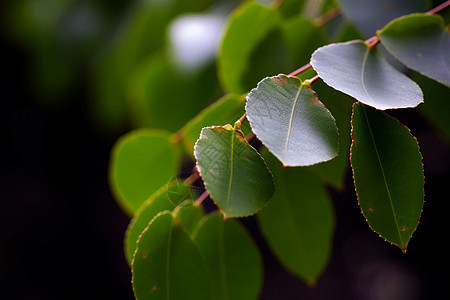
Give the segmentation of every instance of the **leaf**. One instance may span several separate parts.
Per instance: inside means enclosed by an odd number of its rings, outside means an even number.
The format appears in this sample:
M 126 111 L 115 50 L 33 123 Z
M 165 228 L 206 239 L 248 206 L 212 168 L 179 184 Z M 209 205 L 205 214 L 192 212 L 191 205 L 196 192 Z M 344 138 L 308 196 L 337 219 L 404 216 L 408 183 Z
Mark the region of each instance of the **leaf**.
M 209 126 L 213 124 L 219 124 L 223 125 L 233 123 L 241 117 L 245 112 L 244 105 L 245 107 L 245 98 L 234 94 L 230 94 L 223 97 L 202 111 L 193 119 L 188 122 L 180 131 L 180 132 L 183 137 L 183 142 L 189 152 L 191 152 L 194 147 L 194 145 L 198 138 L 203 127 Z
M 326 84 L 353 97 L 363 103 L 381 110 L 397 108 L 401 108 L 414 107 L 423 102 L 423 96 L 422 92 L 417 84 L 388 64 L 375 49 L 371 49 L 368 45 L 361 41 L 350 41 L 352 42 L 332 44 L 317 49 L 313 54 L 311 60 L 311 64 L 318 74 Z
M 415 70 L 424 75 L 450 87 L 450 32 L 443 27 L 445 27 L 444 20 L 441 16 L 424 14 L 414 14 L 394 20 L 376 34 L 382 43 L 390 53 L 411 69 Z
M 133 120 L 138 127 L 160 128 L 175 131 L 179 129 L 194 116 L 204 107 L 214 100 L 219 86 L 215 68 L 208 66 L 194 74 L 187 75 L 178 73 L 178 70 L 171 65 L 166 57 L 156 54 L 143 62 L 134 71 L 130 76 L 130 83 L 128 92 Z
M 336 156 L 338 149 L 338 134 L 335 120 L 331 114 L 318 99 L 315 93 L 307 84 L 303 83 L 296 77 L 289 77 L 285 75 L 264 78 L 248 95 L 246 107 L 247 117 L 255 134 L 272 153 L 286 166 L 306 166 L 329 160 Z
M 292 64 L 295 68 L 309 63 L 311 55 L 314 51 L 314 50 L 323 45 L 326 44 L 327 40 L 323 28 L 318 26 L 316 23 L 309 19 L 300 18 L 296 18 L 283 23 L 281 27 L 284 41 Z
M 222 210 L 225 215 L 229 217 L 240 217 L 254 214 L 264 206 L 271 198 L 274 192 L 274 186 L 272 176 L 262 158 L 256 150 L 248 144 L 242 133 L 238 128 L 228 125 L 222 127 L 216 126 L 203 128 L 200 137 L 195 146 L 194 154 L 197 161 L 197 167 L 208 191 L 211 197 Z
M 421 87 L 424 93 L 424 104 L 420 106 L 419 111 L 425 118 L 436 130 L 442 134 L 448 144 L 450 145 L 450 120 L 449 116 L 450 108 L 450 102 L 445 95 L 450 95 L 450 88 L 417 73 L 415 73 L 413 78 Z
M 134 213 L 145 200 L 156 191 L 175 177 L 179 167 L 179 154 L 168 132 L 145 129 L 139 129 L 128 133 L 120 138 L 113 147 L 109 169 L 110 177 L 110 184 L 112 188 L 116 199 L 123 209 L 130 214 Z
M 335 118 L 339 133 L 339 145 L 338 156 L 329 161 L 312 166 L 309 168 L 314 174 L 318 176 L 321 181 L 341 191 L 345 189 L 346 176 L 349 165 L 349 156 L 351 140 L 350 135 L 350 121 L 353 99 L 347 95 L 346 95 L 328 87 L 325 83 L 319 81 L 314 83 L 314 88 L 320 98 Z
M 427 2 L 426 0 L 391 0 L 387 1 L 373 0 L 367 0 L 363 1 L 357 0 L 339 0 L 340 5 L 344 12 L 349 17 L 365 38 L 372 36 L 376 31 L 395 18 L 411 13 L 425 11 Z
M 210 280 L 209 274 L 205 263 L 196 245 L 185 231 L 176 217 L 167 211 L 157 215 L 150 223 L 139 238 L 136 251 L 132 263 L 132 281 L 136 299 L 141 300 L 150 299 L 154 300 L 163 299 L 194 299 L 198 300 L 207 299 L 211 299 Z
M 192 200 L 186 200 L 175 208 L 173 214 L 178 218 L 181 225 L 185 230 L 188 234 L 192 235 L 198 224 L 204 216 L 204 211 L 201 205 L 197 204 Z
M 129 225 L 125 234 L 125 251 L 128 262 L 131 263 L 136 247 L 136 242 L 142 232 L 155 215 L 163 211 L 168 210 L 172 211 L 181 203 L 187 200 L 196 198 L 196 196 L 189 186 L 176 181 L 172 181 L 161 188 L 150 196 L 139 208 L 135 213 Z
M 264 155 L 274 175 L 277 189 L 273 199 L 257 216 L 261 230 L 272 251 L 285 268 L 311 285 L 315 283 L 324 270 L 329 260 L 331 251 L 335 225 L 335 220 L 332 203 L 325 189 L 307 168 L 283 168 L 272 155 Z
M 231 219 L 224 221 L 222 214 L 214 213 L 206 218 L 197 230 L 194 239 L 198 246 L 210 270 L 212 281 L 213 299 L 227 300 L 236 299 L 247 299 L 245 300 L 257 299 L 262 285 L 262 259 L 257 247 L 255 245 L 250 236 L 238 221 Z
M 409 129 L 384 113 L 358 103 L 353 106 L 352 125 L 352 134 L 353 140 L 351 148 L 351 163 L 353 170 L 354 182 L 360 207 L 371 228 L 389 242 L 396 245 L 406 252 L 407 246 L 412 234 L 418 225 L 424 201 L 424 178 L 422 158 L 417 141 L 411 134 Z
M 247 91 L 242 86 L 242 77 L 248 66 L 247 65 L 250 55 L 255 47 L 263 40 L 265 36 L 277 26 L 280 20 L 279 14 L 275 11 L 269 8 L 254 2 L 246 2 L 233 12 L 228 22 L 224 37 L 220 48 L 218 60 L 218 67 L 219 77 L 224 87 L 228 92 L 242 94 Z

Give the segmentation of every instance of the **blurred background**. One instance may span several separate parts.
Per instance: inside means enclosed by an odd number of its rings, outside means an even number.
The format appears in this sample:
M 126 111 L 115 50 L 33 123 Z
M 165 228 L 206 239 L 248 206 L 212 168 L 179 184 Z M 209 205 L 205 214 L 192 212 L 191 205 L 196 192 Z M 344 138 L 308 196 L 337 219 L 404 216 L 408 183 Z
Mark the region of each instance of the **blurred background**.
M 107 176 L 110 151 L 117 138 L 135 127 L 155 127 L 175 131 L 210 103 L 223 95 L 215 67 L 215 54 L 227 15 L 242 1 L 180 0 L 129 1 L 117 0 L 9 0 L 0 2 L 0 38 L 2 61 L 0 124 L 0 299 L 133 299 L 130 271 L 123 254 L 123 236 L 130 218 L 116 204 L 110 191 Z M 446 252 L 447 227 L 450 197 L 447 187 L 450 177 L 450 147 L 446 135 L 435 130 L 433 123 L 424 119 L 420 110 L 403 110 L 391 113 L 408 126 L 419 141 L 425 166 L 426 200 L 420 224 L 409 245 L 407 255 L 385 242 L 369 229 L 358 207 L 350 172 L 347 173 L 345 191 L 330 190 L 336 210 L 337 225 L 333 253 L 328 267 L 315 288 L 311 289 L 283 269 L 270 253 L 252 217 L 242 220 L 253 235 L 264 257 L 265 275 L 261 299 L 339 299 L 398 300 L 439 299 L 447 290 L 450 264 Z M 450 100 L 449 89 L 439 87 L 443 100 Z M 181 97 L 186 100 L 174 106 L 170 99 Z M 440 108 L 445 117 L 450 110 L 448 105 Z M 150 104 L 144 101 L 149 97 L 161 100 Z

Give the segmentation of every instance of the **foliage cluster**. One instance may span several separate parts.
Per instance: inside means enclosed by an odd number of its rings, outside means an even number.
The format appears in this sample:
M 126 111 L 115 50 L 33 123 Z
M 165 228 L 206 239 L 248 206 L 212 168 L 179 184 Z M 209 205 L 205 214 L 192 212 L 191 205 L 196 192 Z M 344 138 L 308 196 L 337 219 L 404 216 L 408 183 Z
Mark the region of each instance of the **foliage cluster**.
M 326 186 L 343 189 L 349 155 L 360 208 L 370 227 L 382 237 L 405 252 L 409 241 L 419 222 L 424 200 L 424 176 L 422 158 L 417 141 L 408 128 L 382 110 L 415 107 L 424 102 L 423 89 L 442 89 L 447 96 L 450 83 L 450 36 L 444 18 L 438 15 L 449 3 L 425 13 L 426 1 L 390 1 L 388 7 L 372 0 L 368 6 L 352 1 L 320 1 L 320 5 L 314 6 L 315 1 L 299 1 L 291 0 L 265 5 L 250 0 L 239 5 L 229 14 L 215 65 L 204 64 L 196 69 L 174 68 L 170 57 L 159 54 L 140 65 L 131 85 L 134 111 L 143 126 L 176 130 L 138 129 L 123 136 L 113 149 L 110 174 L 111 183 L 120 204 L 133 218 L 126 235 L 126 255 L 132 269 L 134 290 L 137 299 L 257 299 L 262 283 L 262 266 L 260 254 L 243 226 L 233 218 L 256 215 L 261 230 L 276 257 L 287 269 L 310 285 L 314 285 L 326 267 L 331 252 L 335 221 L 332 204 Z M 217 86 L 226 94 L 192 118 L 198 108 L 184 101 L 191 92 L 205 103 L 218 92 Z M 179 168 L 187 158 L 195 159 L 196 166 L 191 176 L 183 176 Z M 206 215 L 201 203 L 210 197 L 219 210 Z M 430 101 L 426 114 L 447 99 L 425 98 L 425 102 Z M 288 75 L 281 74 L 259 80 L 268 74 L 287 73 L 300 65 L 304 66 Z M 447 121 L 434 118 L 440 128 L 448 128 Z M 197 195 L 199 178 L 207 189 Z M 210 78 L 217 66 L 218 82 Z M 201 83 L 201 87 L 193 85 L 191 79 Z M 371 24 L 371 16 L 379 22 Z M 420 82 L 421 88 L 410 77 Z

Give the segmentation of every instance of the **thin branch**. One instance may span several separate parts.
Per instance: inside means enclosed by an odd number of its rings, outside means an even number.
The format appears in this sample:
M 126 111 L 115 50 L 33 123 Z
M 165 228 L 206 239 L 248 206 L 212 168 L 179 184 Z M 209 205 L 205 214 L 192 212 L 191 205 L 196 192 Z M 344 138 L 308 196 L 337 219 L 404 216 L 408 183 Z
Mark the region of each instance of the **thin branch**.
M 206 189 L 197 199 L 194 204 L 201 205 L 203 201 L 207 199 L 209 197 L 209 193 Z
M 325 14 L 318 18 L 317 18 L 315 22 L 318 27 L 321 27 L 325 25 L 337 17 L 341 15 L 341 11 L 337 8 L 333 8 L 329 10 L 325 13 Z
M 246 119 L 247 115 L 245 112 L 243 116 L 241 116 L 241 118 L 239 120 L 240 123 L 243 123 Z
M 311 68 L 312 67 L 310 63 L 307 64 L 294 71 L 287 75 L 290 76 L 295 76 Z
M 185 179 L 184 184 L 190 186 L 194 184 L 200 177 L 199 172 L 198 174 L 197 168 L 194 168 L 194 170 L 192 174 L 187 178 Z
M 450 6 L 450 0 L 447 1 L 436 7 L 427 12 L 425 13 L 427 14 L 431 14 L 429 15 L 435 14 Z

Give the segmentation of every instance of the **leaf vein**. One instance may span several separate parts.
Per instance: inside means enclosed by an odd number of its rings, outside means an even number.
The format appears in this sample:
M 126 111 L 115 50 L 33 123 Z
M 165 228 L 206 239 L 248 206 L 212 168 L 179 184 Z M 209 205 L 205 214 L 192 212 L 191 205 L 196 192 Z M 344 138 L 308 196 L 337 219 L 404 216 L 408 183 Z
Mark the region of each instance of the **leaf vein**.
M 291 132 L 295 109 L 299 98 L 302 90 L 303 88 L 303 84 L 302 84 L 299 89 L 294 100 L 294 101 L 290 116 L 288 128 L 288 132 L 286 137 L 285 146 L 285 150 L 284 152 L 285 156 L 285 160 L 287 157 L 287 153 L 288 145 L 290 140 L 290 136 Z
M 364 109 L 364 106 L 362 107 L 364 112 L 365 118 L 369 131 L 372 141 L 377 157 L 378 162 L 381 170 L 384 183 L 387 191 L 388 197 L 396 226 L 400 241 L 400 242 L 403 247 L 403 242 L 397 218 L 392 200 L 392 198 L 389 187 L 381 160 L 372 130 L 369 121 L 365 108 Z

